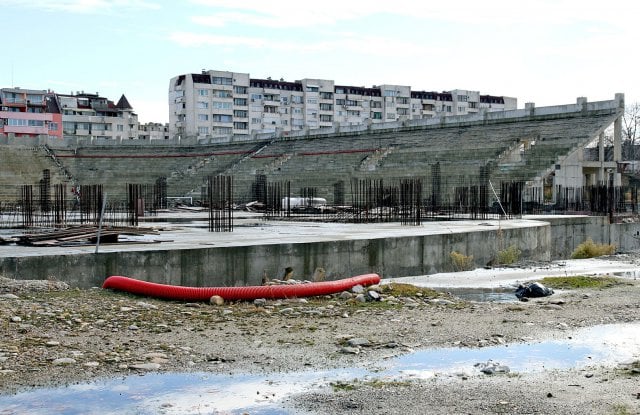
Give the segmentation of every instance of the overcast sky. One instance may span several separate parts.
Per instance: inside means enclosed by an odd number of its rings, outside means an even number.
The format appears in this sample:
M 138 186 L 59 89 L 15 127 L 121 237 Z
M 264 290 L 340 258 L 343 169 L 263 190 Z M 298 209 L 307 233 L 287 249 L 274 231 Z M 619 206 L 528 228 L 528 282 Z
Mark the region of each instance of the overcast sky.
M 0 65 L 0 86 L 55 90 L 60 93 L 97 92 L 116 102 L 124 92 L 142 122 L 168 122 L 168 84 L 171 76 L 211 69 L 250 73 L 251 77 L 296 80 L 304 78 L 332 79 L 339 84 L 366 86 L 381 84 L 410 85 L 413 90 L 441 91 L 456 89 L 478 90 L 483 94 L 515 96 L 521 109 L 526 101 L 541 106 L 574 103 L 577 96 L 585 96 L 590 101 L 613 99 L 615 92 L 625 92 L 627 103 L 640 101 L 639 73 L 640 1 L 548 0 L 522 1 L 506 0 L 406 1 L 350 0 L 296 1 L 258 0 L 0 0 L 0 26 L 4 32 Z

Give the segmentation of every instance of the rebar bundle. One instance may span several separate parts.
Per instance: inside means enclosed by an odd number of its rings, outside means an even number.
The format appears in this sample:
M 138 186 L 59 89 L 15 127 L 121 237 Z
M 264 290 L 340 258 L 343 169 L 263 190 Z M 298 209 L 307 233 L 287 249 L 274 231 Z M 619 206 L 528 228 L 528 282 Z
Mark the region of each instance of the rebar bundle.
M 229 232 L 233 231 L 233 176 L 218 176 L 214 177 L 210 176 L 208 180 L 207 194 L 208 198 L 209 214 L 209 232 Z

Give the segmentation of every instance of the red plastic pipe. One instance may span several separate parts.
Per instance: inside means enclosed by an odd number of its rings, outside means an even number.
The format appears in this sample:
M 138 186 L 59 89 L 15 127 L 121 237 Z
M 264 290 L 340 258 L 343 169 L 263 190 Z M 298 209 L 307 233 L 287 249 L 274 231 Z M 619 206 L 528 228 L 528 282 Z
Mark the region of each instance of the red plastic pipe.
M 380 277 L 376 274 L 365 274 L 340 280 L 297 284 L 233 287 L 189 287 L 161 284 L 143 281 L 121 276 L 110 276 L 104 282 L 102 288 L 118 290 L 139 295 L 174 300 L 191 301 L 208 301 L 211 296 L 217 295 L 226 300 L 252 300 L 261 298 L 270 299 L 279 299 L 316 296 L 332 294 L 347 290 L 356 285 L 361 285 L 365 286 L 379 283 Z

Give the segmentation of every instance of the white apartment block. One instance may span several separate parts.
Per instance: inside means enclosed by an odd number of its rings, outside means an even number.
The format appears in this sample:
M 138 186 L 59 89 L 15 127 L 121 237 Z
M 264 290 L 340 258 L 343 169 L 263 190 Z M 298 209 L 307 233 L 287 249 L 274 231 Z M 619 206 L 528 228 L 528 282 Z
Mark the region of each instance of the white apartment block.
M 169 136 L 201 138 L 234 135 L 250 139 L 251 134 L 280 131 L 284 134 L 291 131 L 368 123 L 375 123 L 477 113 L 482 109 L 489 111 L 513 110 L 517 108 L 517 98 L 483 95 L 477 91 L 457 90 L 441 92 L 412 91 L 410 86 L 383 84 L 369 88 L 353 86 L 336 85 L 333 80 L 313 79 L 304 79 L 293 82 L 268 79 L 253 79 L 246 73 L 209 70 L 198 74 L 184 74 L 171 79 L 169 89 Z
M 132 139 L 138 139 L 138 119 L 127 99 L 123 94 L 117 104 L 97 94 L 91 94 L 79 92 L 74 95 L 57 94 L 62 113 L 63 135 L 67 137 L 98 139 L 115 139 L 119 140 Z
M 161 124 L 163 123 L 148 122 L 150 123 L 138 124 L 138 139 L 143 140 L 166 140 L 170 138 L 169 133 L 169 123 Z

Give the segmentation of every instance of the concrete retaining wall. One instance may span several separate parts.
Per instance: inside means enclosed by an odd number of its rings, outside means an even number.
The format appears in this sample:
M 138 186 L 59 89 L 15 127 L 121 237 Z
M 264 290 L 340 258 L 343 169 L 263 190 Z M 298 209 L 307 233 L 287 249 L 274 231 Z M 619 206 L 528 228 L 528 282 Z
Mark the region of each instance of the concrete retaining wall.
M 273 278 L 281 278 L 285 267 L 294 268 L 294 279 L 309 279 L 317 266 L 326 269 L 328 279 L 332 279 L 373 272 L 385 277 L 396 277 L 426 274 L 453 270 L 450 254 L 453 250 L 474 257 L 476 266 L 482 266 L 492 260 L 498 250 L 516 244 L 523 252 L 523 259 L 549 260 L 549 224 L 532 222 L 534 226 L 499 230 L 495 227 L 472 232 L 324 242 L 306 243 L 291 243 L 249 246 L 127 252 L 11 258 L 0 258 L 0 275 L 20 279 L 37 279 L 54 278 L 68 282 L 73 286 L 87 287 L 100 285 L 107 275 L 124 275 L 155 282 L 191 286 L 221 286 L 260 285 L 263 275 Z
M 550 216 L 539 218 L 551 224 L 551 242 L 550 251 L 552 259 L 560 259 L 569 258 L 576 247 L 590 237 L 595 243 L 614 244 L 619 252 L 635 251 L 640 249 L 640 223 L 633 222 L 629 223 L 618 223 L 610 224 L 607 216 L 595 217 L 577 217 Z
M 259 285 L 264 274 L 270 278 L 281 278 L 285 267 L 293 267 L 295 279 L 309 279 L 317 267 L 324 267 L 328 279 L 332 279 L 373 272 L 388 278 L 452 271 L 451 251 L 473 256 L 475 265 L 481 267 L 492 261 L 498 251 L 514 245 L 522 251 L 521 259 L 546 260 L 568 258 L 575 247 L 589 237 L 599 243 L 614 243 L 620 251 L 640 250 L 640 223 L 608 224 L 607 217 L 550 217 L 546 216 L 526 227 L 498 229 L 494 226 L 467 232 L 307 243 L 291 243 L 228 247 L 213 247 L 186 249 L 46 256 L 10 257 L 0 258 L 0 275 L 20 279 L 40 279 L 55 278 L 79 287 L 99 286 L 108 275 L 123 275 L 160 283 L 193 286 L 228 286 Z

